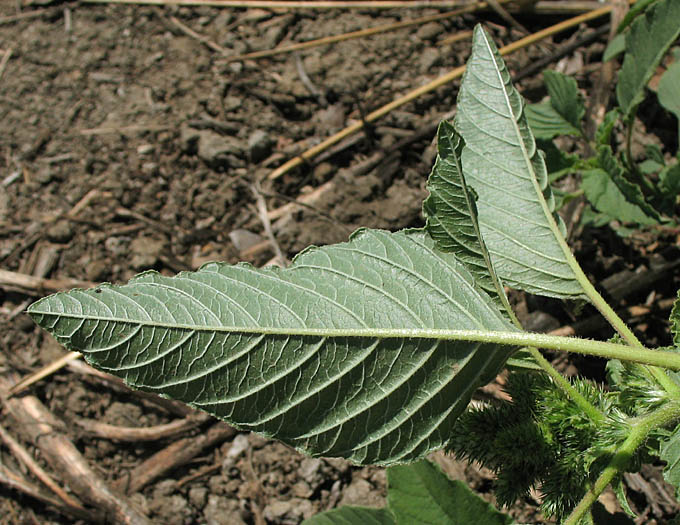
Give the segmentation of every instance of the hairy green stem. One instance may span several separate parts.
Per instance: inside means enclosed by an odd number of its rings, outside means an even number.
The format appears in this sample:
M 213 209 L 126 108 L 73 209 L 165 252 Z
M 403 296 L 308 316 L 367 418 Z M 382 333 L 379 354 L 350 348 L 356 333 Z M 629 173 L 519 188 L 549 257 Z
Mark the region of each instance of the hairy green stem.
M 578 267 L 577 278 L 581 284 L 584 291 L 594 305 L 607 320 L 610 324 L 633 349 L 645 348 L 636 336 L 598 292 Z M 675 397 L 680 397 L 680 387 L 667 375 L 665 371 L 654 366 L 647 369 L 649 373 L 667 392 Z
M 573 510 L 563 525 L 577 525 L 600 495 L 611 482 L 616 475 L 625 469 L 636 450 L 645 440 L 651 431 L 668 425 L 680 418 L 680 402 L 674 401 L 644 416 L 630 420 L 631 430 L 625 441 L 621 444 L 609 463 L 592 486 Z

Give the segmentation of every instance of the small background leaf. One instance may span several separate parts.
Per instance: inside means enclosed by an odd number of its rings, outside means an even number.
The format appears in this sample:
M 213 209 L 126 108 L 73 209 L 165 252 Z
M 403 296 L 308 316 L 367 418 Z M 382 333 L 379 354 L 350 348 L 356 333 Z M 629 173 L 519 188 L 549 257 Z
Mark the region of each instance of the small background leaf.
M 538 150 L 526 120 L 522 98 L 512 85 L 509 74 L 495 46 L 479 25 L 475 30 L 472 53 L 458 97 L 458 111 L 454 125 L 465 141 L 462 158 L 465 180 L 478 196 L 477 204 L 479 223 L 495 269 L 500 279 L 510 286 L 537 294 L 565 298 L 582 297 L 582 290 L 569 265 L 560 237 L 561 220 L 554 213 L 554 201 L 543 156 Z
M 508 525 L 514 523 L 512 518 L 500 512 L 476 494 L 463 482 L 450 480 L 439 467 L 428 461 L 423 461 L 407 466 L 396 466 L 388 469 L 388 504 L 395 516 L 398 524 L 409 525 L 413 524 L 432 525 Z
M 539 139 L 551 139 L 560 135 L 582 135 L 581 128 L 581 120 L 585 112 L 585 107 L 576 82 L 572 77 L 547 69 L 544 73 L 544 81 L 550 97 L 549 101 L 527 106 L 526 111 L 527 120 L 535 137 Z
M 640 188 L 626 179 L 623 173 L 623 169 L 614 156 L 608 146 L 602 146 L 599 151 L 598 161 L 602 169 L 587 170 L 582 173 L 582 187 L 588 200 L 599 211 L 622 222 L 633 222 L 644 225 L 658 224 L 660 218 L 657 213 L 645 200 Z
M 680 426 L 675 428 L 671 435 L 660 441 L 660 458 L 667 463 L 663 473 L 666 481 L 675 487 L 676 491 L 676 497 L 680 497 Z
M 606 62 L 614 58 L 625 51 L 626 39 L 625 34 L 621 33 L 615 36 L 608 44 L 603 55 L 602 61 Z
M 386 508 L 375 508 L 348 506 L 344 506 L 339 508 L 321 513 L 303 521 L 303 525 L 396 525 L 395 519 L 391 512 Z
M 657 95 L 660 103 L 663 107 L 674 115 L 678 121 L 678 133 L 680 137 L 680 62 L 674 62 L 666 71 L 662 76 L 659 82 L 657 90 Z
M 680 2 L 676 0 L 660 0 L 647 10 L 644 15 L 635 19 L 626 38 L 626 53 L 620 73 L 616 91 L 619 105 L 626 116 L 631 116 L 644 97 L 645 87 L 671 44 L 680 36 Z

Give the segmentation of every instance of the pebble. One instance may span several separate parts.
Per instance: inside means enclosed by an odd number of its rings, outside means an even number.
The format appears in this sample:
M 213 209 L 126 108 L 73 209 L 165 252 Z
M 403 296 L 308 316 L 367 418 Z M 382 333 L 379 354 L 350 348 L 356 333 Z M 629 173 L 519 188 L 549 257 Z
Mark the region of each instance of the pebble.
M 434 40 L 438 36 L 445 31 L 444 27 L 441 23 L 435 22 L 431 22 L 420 26 L 416 33 L 417 37 L 422 40 Z
M 248 150 L 251 161 L 255 163 L 262 161 L 271 154 L 273 142 L 269 135 L 264 130 L 255 130 L 250 136 L 248 140 Z
M 232 164 L 231 157 L 240 157 L 244 155 L 244 147 L 240 140 L 230 136 L 224 136 L 209 130 L 198 131 L 198 156 L 208 165 L 214 168 L 221 167 L 227 167 Z
M 131 265 L 134 269 L 138 270 L 147 269 L 155 266 L 165 246 L 165 241 L 148 237 L 139 237 L 130 242 L 130 251 L 132 252 Z
M 69 221 L 63 220 L 57 222 L 53 225 L 47 230 L 47 238 L 51 241 L 57 243 L 67 243 L 74 237 L 74 232 Z

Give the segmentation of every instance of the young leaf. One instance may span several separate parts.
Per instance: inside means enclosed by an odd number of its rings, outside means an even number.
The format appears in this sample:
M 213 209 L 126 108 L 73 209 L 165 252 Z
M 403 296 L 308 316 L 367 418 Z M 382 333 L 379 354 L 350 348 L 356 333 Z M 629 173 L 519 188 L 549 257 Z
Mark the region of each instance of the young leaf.
M 680 349 L 680 291 L 679 289 L 670 317 L 670 325 L 671 333 L 673 336 L 673 343 L 676 348 Z
M 626 38 L 626 46 L 627 52 L 619 76 L 617 87 L 617 96 L 619 105 L 626 117 L 631 117 L 639 104 L 643 99 L 645 87 L 671 44 L 680 36 L 680 3 L 676 0 L 660 0 L 632 23 L 630 30 Z
M 602 58 L 602 62 L 606 62 L 614 58 L 625 51 L 625 34 L 619 33 L 610 41 L 606 48 Z
M 599 211 L 622 222 L 633 222 L 644 225 L 658 224 L 660 218 L 657 213 L 645 200 L 639 187 L 625 178 L 623 168 L 615 158 L 609 146 L 601 146 L 599 150 L 598 161 L 602 169 L 585 170 L 582 175 L 582 188 L 588 200 Z
M 392 513 L 386 508 L 375 508 L 351 506 L 344 506 L 339 508 L 330 510 L 316 515 L 303 521 L 302 525 L 396 525 L 396 521 Z
M 598 127 L 595 138 L 597 144 L 610 146 L 612 132 L 616 123 L 621 116 L 619 108 L 615 108 L 606 113 L 602 122 Z
M 660 441 L 660 458 L 667 463 L 663 473 L 666 481 L 675 487 L 676 491 L 676 495 L 680 495 L 680 427 L 678 427 L 668 436 Z
M 493 265 L 499 277 L 511 286 L 537 294 L 563 298 L 581 297 L 582 290 L 567 259 L 572 257 L 562 236 L 563 224 L 554 213 L 554 201 L 549 185 L 543 156 L 537 149 L 524 115 L 522 98 L 510 83 L 510 76 L 495 46 L 480 25 L 475 28 L 472 52 L 458 97 L 458 111 L 454 125 L 466 144 L 462 153 L 463 173 L 468 184 L 478 196 L 477 205 L 479 222 L 484 240 L 490 252 Z
M 462 174 L 460 159 L 463 142 L 450 123 L 442 121 L 439 126 L 437 135 L 438 155 L 427 184 L 430 194 L 423 204 L 423 211 L 427 219 L 426 230 L 434 240 L 438 249 L 455 254 L 458 259 L 463 262 L 475 278 L 478 284 L 502 305 L 504 292 L 494 275 L 488 252 L 479 229 L 475 199 L 468 189 Z
M 515 331 L 489 296 L 477 287 L 473 277 L 452 255 L 436 250 L 430 237 L 421 230 L 394 233 L 362 229 L 346 243 L 303 251 L 288 269 L 255 269 L 248 265 L 207 264 L 200 270 L 170 278 L 151 271 L 140 275 L 123 286 L 103 285 L 95 289 L 54 294 L 31 305 L 28 311 L 36 323 L 53 334 L 64 346 L 83 352 L 88 363 L 124 379 L 130 386 L 178 399 L 240 427 L 278 439 L 311 455 L 340 456 L 360 464 L 391 464 L 418 459 L 448 443 L 455 420 L 468 403 L 474 390 L 495 375 L 514 348 L 466 341 L 445 340 L 433 331 L 456 329 Z
M 544 73 L 544 81 L 550 98 L 548 102 L 530 105 L 526 107 L 527 120 L 535 137 L 539 139 L 551 139 L 559 135 L 582 135 L 581 126 L 581 120 L 586 112 L 582 97 L 578 89 L 576 82 L 572 77 L 547 69 Z
M 514 523 L 511 517 L 500 512 L 473 492 L 463 482 L 450 480 L 439 467 L 426 460 L 406 466 L 396 466 L 388 469 L 388 505 L 396 517 L 396 523 L 405 525 L 417 523 L 423 524 L 460 525 L 509 525 Z
M 652 4 L 657 2 L 660 0 L 637 0 L 631 7 L 625 15 L 623 19 L 620 23 L 617 29 L 617 33 L 621 33 L 644 11 Z
M 675 62 L 670 66 L 662 76 L 658 84 L 657 95 L 660 103 L 663 107 L 674 115 L 678 121 L 678 133 L 680 138 L 680 62 Z

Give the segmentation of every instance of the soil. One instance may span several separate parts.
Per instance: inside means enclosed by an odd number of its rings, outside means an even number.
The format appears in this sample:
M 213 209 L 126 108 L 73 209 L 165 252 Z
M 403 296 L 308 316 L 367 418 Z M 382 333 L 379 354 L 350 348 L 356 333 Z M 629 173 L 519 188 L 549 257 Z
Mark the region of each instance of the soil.
M 432 10 L 278 10 L 57 3 L 25 6 L 25 10 L 44 9 L 44 15 L 0 25 L 0 49 L 12 51 L 0 80 L 0 267 L 5 270 L 58 279 L 121 282 L 148 268 L 171 274 L 214 260 L 267 264 L 278 255 L 267 237 L 255 195 L 258 190 L 271 214 L 273 235 L 286 259 L 308 246 L 342 241 L 359 226 L 393 230 L 422 225 L 421 202 L 436 151 L 432 139 L 437 121 L 455 107 L 456 83 L 448 85 L 392 112 L 344 144 L 273 181 L 266 177 L 273 169 L 379 107 L 465 62 L 469 52 L 469 38 L 450 43 L 450 37 L 483 20 L 501 45 L 521 36 L 492 14 L 466 15 L 417 27 L 268 58 L 230 62 L 224 57 L 436 13 Z M 357 468 L 342 460 L 306 458 L 280 444 L 249 434 L 238 433 L 133 493 L 129 499 L 155 522 L 167 524 L 296 524 L 318 512 L 346 504 L 383 506 L 387 490 L 383 468 Z M 639 306 L 628 319 L 649 346 L 668 344 L 668 301 L 680 286 L 680 273 L 667 265 L 678 258 L 677 230 L 661 229 L 620 238 L 611 229 L 572 228 L 571 242 L 594 282 L 618 274 L 608 291 L 618 308 Z M 145 427 L 167 423 L 178 417 L 131 392 L 95 381 L 69 366 L 31 387 L 30 392 L 66 423 L 82 418 L 124 427 Z M 65 351 L 34 326 L 22 310 L 42 293 L 6 285 L 0 292 L 0 372 L 13 380 L 56 360 Z M 129 444 L 95 437 L 68 423 L 66 433 L 102 477 L 112 484 L 125 479 L 136 466 L 178 438 Z M 526 69 L 539 58 L 591 31 L 585 27 L 507 58 L 511 72 L 521 75 L 520 90 L 534 102 L 544 96 L 540 75 Z M 516 294 L 519 313 L 541 331 L 590 319 L 590 309 L 565 310 L 558 302 Z M 0 523 L 72 523 L 70 519 L 5 486 L 0 486 Z M 561 59 L 559 69 L 574 74 L 588 95 L 605 44 L 598 38 Z M 491 500 L 492 473 L 439 453 L 435 458 L 447 472 Z M 637 490 L 631 500 L 646 523 L 662 523 L 678 509 L 674 502 L 659 502 L 654 491 Z M 560 357 L 563 370 L 601 379 L 604 370 L 600 361 Z M 509 510 L 521 522 L 540 522 L 536 493 Z M 619 283 L 655 272 L 650 284 L 631 291 Z M 532 30 L 552 24 L 555 18 L 534 16 L 519 19 Z M 642 474 L 640 487 L 663 484 L 658 467 Z M 0 17 L 15 15 L 19 2 L 0 3 Z M 180 27 L 181 23 L 225 50 L 224 55 Z M 290 201 L 311 196 L 309 206 L 291 206 Z M 0 422 L 18 437 L 5 413 Z M 197 436 L 205 424 L 180 436 Z M 19 469 L 5 448 L 2 458 Z

